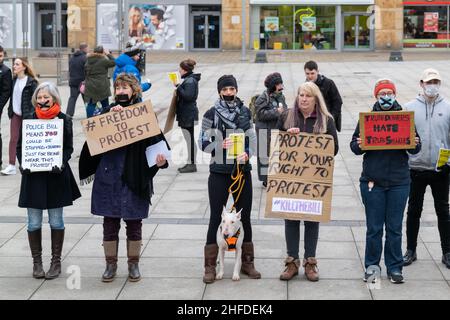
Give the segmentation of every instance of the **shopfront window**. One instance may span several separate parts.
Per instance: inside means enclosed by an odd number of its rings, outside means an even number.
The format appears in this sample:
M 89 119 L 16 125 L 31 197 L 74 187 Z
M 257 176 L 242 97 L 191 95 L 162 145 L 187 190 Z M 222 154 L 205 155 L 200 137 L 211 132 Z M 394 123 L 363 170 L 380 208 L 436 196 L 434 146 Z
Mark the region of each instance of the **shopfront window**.
M 449 6 L 404 6 L 404 33 L 403 46 L 406 48 L 448 48 L 449 44 L 448 16 Z
M 263 6 L 260 10 L 260 49 L 292 49 L 297 50 L 301 49 L 310 50 L 326 50 L 335 49 L 335 7 L 315 6 Z

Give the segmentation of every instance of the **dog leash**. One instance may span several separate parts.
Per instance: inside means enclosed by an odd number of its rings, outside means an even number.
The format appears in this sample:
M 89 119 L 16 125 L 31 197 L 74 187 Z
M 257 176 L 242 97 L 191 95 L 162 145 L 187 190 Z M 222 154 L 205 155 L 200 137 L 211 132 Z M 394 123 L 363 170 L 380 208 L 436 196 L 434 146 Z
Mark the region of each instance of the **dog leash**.
M 236 210 L 236 204 L 239 199 L 243 189 L 245 183 L 244 174 L 241 168 L 241 165 L 236 162 L 238 161 L 236 161 L 232 171 L 231 178 L 233 181 L 228 190 L 229 193 L 234 194 L 237 192 L 237 196 L 234 198 L 234 202 L 231 208 L 231 211 Z M 234 172 L 236 167 L 236 173 L 234 176 Z

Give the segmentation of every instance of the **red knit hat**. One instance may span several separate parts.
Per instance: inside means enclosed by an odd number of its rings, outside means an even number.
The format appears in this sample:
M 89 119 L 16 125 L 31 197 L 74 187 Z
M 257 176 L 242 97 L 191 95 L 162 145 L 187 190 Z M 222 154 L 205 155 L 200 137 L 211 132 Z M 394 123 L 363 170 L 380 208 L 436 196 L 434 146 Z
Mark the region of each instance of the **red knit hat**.
M 374 90 L 374 96 L 376 97 L 379 91 L 383 89 L 391 89 L 396 95 L 396 88 L 394 83 L 389 79 L 381 79 L 376 82 Z

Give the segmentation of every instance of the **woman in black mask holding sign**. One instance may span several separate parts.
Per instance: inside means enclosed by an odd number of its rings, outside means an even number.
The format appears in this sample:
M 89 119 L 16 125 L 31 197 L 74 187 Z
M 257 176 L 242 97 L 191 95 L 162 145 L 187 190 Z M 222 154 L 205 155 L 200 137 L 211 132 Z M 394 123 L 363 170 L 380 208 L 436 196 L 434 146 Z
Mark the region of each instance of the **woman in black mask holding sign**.
M 391 150 L 375 150 L 365 151 L 361 149 L 360 127 L 358 122 L 350 144 L 351 150 L 357 155 L 364 154 L 363 169 L 360 179 L 360 189 L 363 203 L 365 207 L 367 229 L 366 234 L 365 265 L 366 271 L 364 275 L 364 281 L 376 282 L 379 277 L 381 255 L 383 250 L 383 228 L 387 229 L 384 249 L 385 261 L 388 277 L 392 283 L 403 283 L 404 279 L 402 274 L 403 258 L 401 249 L 402 241 L 402 227 L 403 215 L 410 188 L 410 176 L 408 164 L 408 153 L 415 154 L 419 152 L 421 147 L 419 138 L 416 131 L 416 145 L 415 149 Z M 374 92 L 375 102 L 371 112 L 390 111 L 401 111 L 402 108 L 395 99 L 396 91 L 395 83 L 388 79 L 381 79 L 376 82 Z
M 156 165 L 149 167 L 145 153 L 147 147 L 165 140 L 162 133 L 156 136 L 142 140 L 133 143 L 107 152 L 94 157 L 90 156 L 89 150 L 85 143 L 80 158 L 80 181 L 88 183 L 94 179 L 94 183 L 92 191 L 91 210 L 92 214 L 104 217 L 103 230 L 103 244 L 106 261 L 106 269 L 101 280 L 108 283 L 114 280 L 117 268 L 120 223 L 122 218 L 126 223 L 129 281 L 135 282 L 140 280 L 140 274 L 138 265 L 141 250 L 142 234 L 142 219 L 147 218 L 152 195 L 154 190 L 152 180 L 160 168 L 167 168 L 168 164 L 164 155 L 158 154 L 156 158 Z M 131 105 L 141 102 L 141 88 L 139 82 L 133 75 L 123 73 L 118 75 L 114 83 L 115 102 L 102 112 L 119 112 Z
M 244 237 L 242 245 L 242 261 L 241 272 L 254 279 L 258 279 L 262 275 L 254 268 L 254 250 L 252 239 L 251 218 L 250 220 L 252 201 L 252 187 L 251 166 L 248 159 L 254 152 L 256 148 L 256 137 L 253 127 L 250 111 L 236 95 L 238 87 L 235 77 L 231 75 L 225 75 L 219 78 L 217 85 L 219 97 L 213 106 L 203 115 L 199 144 L 203 152 L 211 153 L 210 172 L 208 183 L 208 187 L 210 210 L 210 219 L 206 243 L 204 250 L 204 264 L 205 268 L 203 280 L 206 284 L 214 282 L 216 277 L 216 264 L 218 253 L 218 246 L 216 242 L 216 234 L 221 221 L 221 214 L 229 196 L 229 189 L 233 182 L 232 175 L 236 175 L 237 165 L 242 169 L 244 181 L 243 188 L 237 201 L 238 192 L 232 194 L 235 200 L 236 212 L 242 209 L 241 218 L 244 231 Z M 234 145 L 228 134 L 237 132 L 245 133 L 244 151 L 233 160 L 227 159 L 227 150 Z

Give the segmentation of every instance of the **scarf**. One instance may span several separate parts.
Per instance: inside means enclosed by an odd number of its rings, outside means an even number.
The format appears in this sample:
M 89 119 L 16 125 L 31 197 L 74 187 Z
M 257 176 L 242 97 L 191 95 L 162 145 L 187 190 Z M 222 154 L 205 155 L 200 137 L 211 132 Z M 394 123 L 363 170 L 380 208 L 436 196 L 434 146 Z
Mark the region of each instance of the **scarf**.
M 242 103 L 240 99 L 236 97 L 236 101 L 229 103 L 226 102 L 222 99 L 218 99 L 215 104 L 215 115 L 225 124 L 227 128 L 232 129 L 236 129 L 237 125 L 235 121 L 236 117 L 240 114 Z
M 35 111 L 38 119 L 52 119 L 56 117 L 61 111 L 61 108 L 59 104 L 55 103 L 52 106 L 46 110 L 43 110 L 38 106 L 35 107 Z

